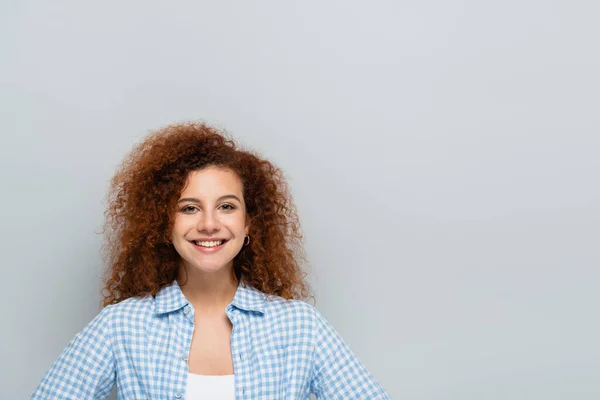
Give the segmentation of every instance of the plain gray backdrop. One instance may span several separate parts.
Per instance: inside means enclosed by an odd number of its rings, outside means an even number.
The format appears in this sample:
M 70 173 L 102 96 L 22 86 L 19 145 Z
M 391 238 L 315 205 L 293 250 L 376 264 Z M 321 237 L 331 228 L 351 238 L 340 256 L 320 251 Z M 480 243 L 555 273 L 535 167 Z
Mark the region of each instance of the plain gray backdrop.
M 99 252 L 106 186 L 122 157 L 150 130 L 177 121 L 202 119 L 222 128 L 281 167 L 288 176 L 303 223 L 317 306 L 394 399 L 596 399 L 600 397 L 599 246 L 600 104 L 599 3 L 591 1 L 223 1 L 219 2 L 113 1 L 4 1 L 0 2 L 1 246 L 3 261 L 0 398 L 27 398 L 71 338 L 99 312 L 102 263 Z

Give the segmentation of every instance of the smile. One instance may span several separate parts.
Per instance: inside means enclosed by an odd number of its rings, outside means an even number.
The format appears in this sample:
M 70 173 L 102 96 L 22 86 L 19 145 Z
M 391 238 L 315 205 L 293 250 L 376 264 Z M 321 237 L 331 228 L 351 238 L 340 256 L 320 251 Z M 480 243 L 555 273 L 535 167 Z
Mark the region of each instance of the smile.
M 218 251 L 228 242 L 225 240 L 218 240 L 216 241 L 190 241 L 191 244 L 198 250 L 204 253 L 213 253 Z

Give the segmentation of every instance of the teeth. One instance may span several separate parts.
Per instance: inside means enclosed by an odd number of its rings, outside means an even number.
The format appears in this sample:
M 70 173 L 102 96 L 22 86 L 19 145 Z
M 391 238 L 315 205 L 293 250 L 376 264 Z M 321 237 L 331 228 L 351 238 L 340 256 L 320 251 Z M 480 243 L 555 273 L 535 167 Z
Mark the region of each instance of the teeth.
M 214 247 L 222 244 L 224 242 L 222 241 L 204 241 L 200 242 L 196 241 L 196 245 L 204 247 Z

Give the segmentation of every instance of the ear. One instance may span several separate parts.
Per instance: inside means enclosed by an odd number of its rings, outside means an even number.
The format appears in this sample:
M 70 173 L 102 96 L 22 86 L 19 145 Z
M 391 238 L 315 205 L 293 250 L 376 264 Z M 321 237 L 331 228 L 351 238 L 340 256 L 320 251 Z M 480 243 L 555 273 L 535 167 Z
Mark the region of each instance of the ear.
M 249 234 L 250 224 L 251 221 L 249 216 L 247 215 L 246 215 L 245 232 L 246 236 L 247 235 Z

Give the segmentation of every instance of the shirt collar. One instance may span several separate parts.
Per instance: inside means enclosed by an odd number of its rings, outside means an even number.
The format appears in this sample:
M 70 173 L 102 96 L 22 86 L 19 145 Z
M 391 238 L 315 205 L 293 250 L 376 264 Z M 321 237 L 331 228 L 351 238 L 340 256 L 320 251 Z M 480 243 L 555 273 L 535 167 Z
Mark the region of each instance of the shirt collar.
M 176 279 L 172 283 L 160 289 L 155 298 L 155 313 L 158 315 L 176 311 L 186 306 L 189 302 L 181 290 Z M 264 293 L 253 287 L 248 284 L 240 283 L 237 288 L 236 293 L 230 304 L 244 311 L 255 311 L 264 314 L 266 298 Z

